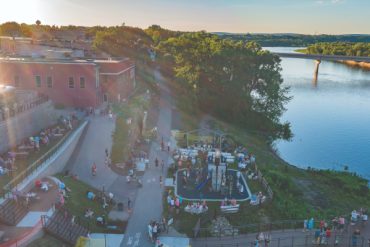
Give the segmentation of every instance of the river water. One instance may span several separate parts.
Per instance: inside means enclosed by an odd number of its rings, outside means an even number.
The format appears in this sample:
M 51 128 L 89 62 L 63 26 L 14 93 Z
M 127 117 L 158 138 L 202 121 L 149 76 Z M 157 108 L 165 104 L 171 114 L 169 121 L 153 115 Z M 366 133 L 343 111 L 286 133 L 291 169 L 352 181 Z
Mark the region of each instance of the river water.
M 306 59 L 282 58 L 282 74 L 285 85 L 291 88 L 290 94 L 294 97 L 287 105 L 287 110 L 282 117 L 282 121 L 290 121 L 294 137 L 290 142 L 278 140 L 275 144 L 280 156 L 290 164 L 305 168 L 310 166 L 316 168 L 343 170 L 344 166 L 348 166 L 350 170 L 370 179 L 370 71 L 351 67 L 338 63 L 321 61 L 317 85 L 313 84 L 314 61 Z M 295 48 L 281 48 L 275 47 L 266 49 L 277 52 L 293 52 Z

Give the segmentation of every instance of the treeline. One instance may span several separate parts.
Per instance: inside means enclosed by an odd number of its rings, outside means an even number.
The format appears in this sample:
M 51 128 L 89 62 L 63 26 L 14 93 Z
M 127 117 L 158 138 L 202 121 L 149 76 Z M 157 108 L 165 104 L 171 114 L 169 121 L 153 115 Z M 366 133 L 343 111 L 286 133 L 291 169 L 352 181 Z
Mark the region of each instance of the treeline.
M 363 56 L 367 57 L 370 56 L 370 43 L 355 43 L 341 42 L 337 42 L 335 43 L 318 43 L 307 47 L 304 52 L 310 54 L 336 55 L 357 56 Z
M 278 46 L 287 47 L 303 47 L 308 46 L 312 44 L 323 42 L 353 42 L 351 43 L 360 42 L 370 42 L 370 35 L 313 35 L 291 34 L 235 34 L 221 33 L 217 33 L 220 37 L 243 41 L 253 41 L 258 43 L 262 46 L 267 47 L 274 47 Z

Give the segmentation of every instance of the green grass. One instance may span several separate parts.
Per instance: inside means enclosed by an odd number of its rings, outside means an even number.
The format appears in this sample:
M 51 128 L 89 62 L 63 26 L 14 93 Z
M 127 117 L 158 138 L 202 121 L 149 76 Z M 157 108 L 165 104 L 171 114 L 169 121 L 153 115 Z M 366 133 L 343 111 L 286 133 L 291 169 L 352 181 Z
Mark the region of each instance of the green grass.
M 83 220 L 85 227 L 88 222 L 89 224 L 91 233 L 97 232 L 98 233 L 122 233 L 125 227 L 126 223 L 122 222 L 114 222 L 108 220 L 108 224 L 116 225 L 120 226 L 118 230 L 110 230 L 100 226 L 96 225 L 95 221 L 96 217 L 100 216 L 105 215 L 106 219 L 108 218 L 108 214 L 112 207 L 108 207 L 103 210 L 102 203 L 96 200 L 89 200 L 86 195 L 86 191 L 91 191 L 98 196 L 101 192 L 93 188 L 80 180 L 76 180 L 71 177 L 64 177 L 60 174 L 55 176 L 65 183 L 68 188 L 72 190 L 68 194 L 69 196 L 66 200 L 65 208 L 73 215 L 79 217 Z M 94 217 L 91 219 L 84 218 L 85 210 L 89 208 L 94 212 Z
M 155 79 L 154 81 L 153 71 L 150 67 L 141 65 L 139 70 L 138 70 L 137 87 L 134 93 L 126 104 L 119 104 L 113 105 L 113 110 L 117 115 L 116 124 L 116 128 L 113 134 L 113 142 L 111 156 L 112 164 L 124 163 L 128 159 L 130 151 L 130 145 L 133 145 L 132 140 L 136 141 L 139 131 L 138 123 L 143 116 L 144 111 L 148 111 L 151 103 L 153 103 L 153 98 L 151 101 L 147 99 L 146 93 L 148 89 L 152 92 L 156 92 Z M 127 125 L 126 120 L 129 118 L 133 119 L 131 125 Z M 131 131 L 133 137 L 130 138 L 128 134 L 129 130 Z M 147 133 L 143 133 L 144 137 Z
M 306 54 L 307 53 L 307 49 L 305 48 L 301 49 L 297 49 L 293 51 L 297 52 Z
M 46 233 L 43 237 L 35 240 L 26 246 L 31 247 L 67 247 L 71 246 L 64 243 L 64 242 L 53 237 L 47 234 Z

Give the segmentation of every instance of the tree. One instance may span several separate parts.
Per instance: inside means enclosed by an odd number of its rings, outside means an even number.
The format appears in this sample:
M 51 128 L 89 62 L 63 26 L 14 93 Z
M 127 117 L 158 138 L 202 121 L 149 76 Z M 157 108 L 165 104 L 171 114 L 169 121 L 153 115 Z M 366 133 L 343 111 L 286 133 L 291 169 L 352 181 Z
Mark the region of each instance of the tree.
M 172 67 L 180 85 L 188 89 L 188 97 L 193 97 L 199 108 L 208 113 L 222 118 L 225 120 L 260 128 L 273 132 L 277 136 L 290 137 L 289 124 L 279 124 L 280 117 L 285 110 L 284 104 L 291 99 L 288 95 L 288 88 L 282 86 L 280 59 L 267 51 L 262 50 L 261 46 L 254 42 L 247 43 L 228 39 L 222 39 L 217 36 L 204 32 L 182 34 L 178 37 L 173 37 L 159 44 L 158 49 L 162 56 L 172 55 L 173 64 L 164 67 Z
M 41 25 L 41 21 L 40 20 L 36 20 L 36 25 L 39 26 Z

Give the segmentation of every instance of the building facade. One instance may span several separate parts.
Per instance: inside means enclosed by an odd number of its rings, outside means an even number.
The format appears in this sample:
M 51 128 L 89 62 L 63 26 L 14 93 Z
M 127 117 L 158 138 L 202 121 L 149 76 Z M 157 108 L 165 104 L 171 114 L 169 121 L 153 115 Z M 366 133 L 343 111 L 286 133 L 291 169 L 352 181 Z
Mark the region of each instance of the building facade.
M 135 66 L 133 62 L 127 59 L 119 60 L 57 60 L 14 58 L 5 58 L 0 60 L 0 82 L 4 84 L 13 86 L 19 89 L 34 90 L 49 97 L 54 103 L 72 107 L 98 107 L 104 102 L 117 102 L 125 100 L 130 94 L 135 86 Z

